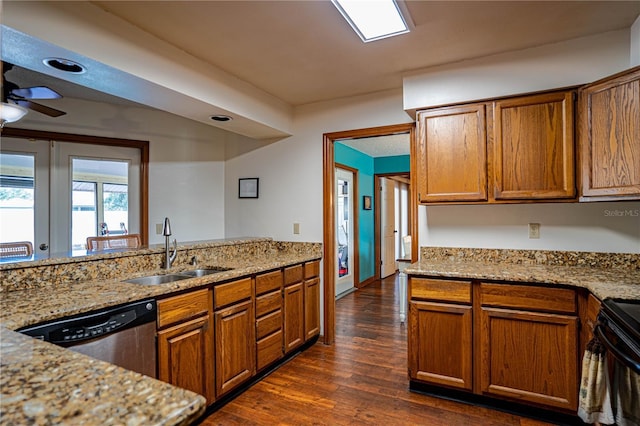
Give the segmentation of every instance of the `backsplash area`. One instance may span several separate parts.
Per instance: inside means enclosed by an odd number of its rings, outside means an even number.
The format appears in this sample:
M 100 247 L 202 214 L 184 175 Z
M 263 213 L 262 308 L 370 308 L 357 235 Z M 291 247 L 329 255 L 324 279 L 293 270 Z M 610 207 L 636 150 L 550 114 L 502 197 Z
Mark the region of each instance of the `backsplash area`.
M 164 257 L 163 247 L 153 246 L 146 248 L 116 252 L 107 252 L 88 256 L 38 260 L 0 264 L 0 272 L 3 278 L 0 284 L 0 292 L 37 288 L 45 288 L 77 282 L 116 279 L 130 274 L 160 270 Z M 291 242 L 273 241 L 268 238 L 248 238 L 242 239 L 207 241 L 187 243 L 178 246 L 178 254 L 171 270 L 178 270 L 191 267 L 190 263 L 195 260 L 198 265 L 212 265 L 256 258 L 266 258 L 284 255 L 307 254 L 322 257 L 322 243 Z
M 500 249 L 466 248 L 440 247 L 420 247 L 420 259 L 438 261 L 475 261 L 485 263 L 499 263 L 528 265 L 572 266 L 602 268 L 606 269 L 613 268 L 619 268 L 633 270 L 640 270 L 640 254 L 628 253 L 610 253 L 567 251 L 535 250 Z

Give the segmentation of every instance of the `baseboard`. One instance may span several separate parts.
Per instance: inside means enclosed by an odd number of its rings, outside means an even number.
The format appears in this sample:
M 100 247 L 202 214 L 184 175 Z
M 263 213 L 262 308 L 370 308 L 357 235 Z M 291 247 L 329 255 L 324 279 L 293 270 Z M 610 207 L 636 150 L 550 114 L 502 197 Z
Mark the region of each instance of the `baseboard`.
M 424 384 L 419 382 L 410 381 L 410 391 L 426 395 L 454 401 L 488 408 L 503 412 L 563 426 L 582 426 L 586 424 L 576 415 L 562 413 L 538 407 L 523 404 L 512 401 L 507 401 L 457 390 Z

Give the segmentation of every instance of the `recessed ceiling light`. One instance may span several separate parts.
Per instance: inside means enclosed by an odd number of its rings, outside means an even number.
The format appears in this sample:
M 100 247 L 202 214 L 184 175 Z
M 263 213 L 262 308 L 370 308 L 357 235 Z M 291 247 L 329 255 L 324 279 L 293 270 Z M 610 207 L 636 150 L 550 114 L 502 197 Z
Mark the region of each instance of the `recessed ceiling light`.
M 395 0 L 331 0 L 335 6 L 364 42 L 369 42 L 410 32 L 408 26 Z
M 86 69 L 80 64 L 76 62 L 67 59 L 61 58 L 46 58 L 42 61 L 46 66 L 62 71 L 70 73 L 79 74 L 86 72 Z
M 212 120 L 220 122 L 224 122 L 231 121 L 232 119 L 232 117 L 225 115 L 215 115 L 210 117 Z

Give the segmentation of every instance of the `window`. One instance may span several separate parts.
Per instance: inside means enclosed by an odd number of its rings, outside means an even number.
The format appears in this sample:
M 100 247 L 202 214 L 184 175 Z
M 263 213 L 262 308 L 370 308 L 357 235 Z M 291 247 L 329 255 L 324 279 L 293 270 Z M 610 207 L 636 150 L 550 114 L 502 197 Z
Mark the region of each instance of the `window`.
M 59 142 L 46 139 L 59 134 L 8 128 L 4 128 L 0 157 L 0 242 L 29 241 L 33 244 L 36 255 L 45 255 L 49 252 L 64 253 L 74 250 L 85 250 L 86 237 L 104 234 L 140 233 L 143 244 L 147 243 L 147 182 L 148 142 L 61 134 L 61 139 L 70 136 L 74 142 Z

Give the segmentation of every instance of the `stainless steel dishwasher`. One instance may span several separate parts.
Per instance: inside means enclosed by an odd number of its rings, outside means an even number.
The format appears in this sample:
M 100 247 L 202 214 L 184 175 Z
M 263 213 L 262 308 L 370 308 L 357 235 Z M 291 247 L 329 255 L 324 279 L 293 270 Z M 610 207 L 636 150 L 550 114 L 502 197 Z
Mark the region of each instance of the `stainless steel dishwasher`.
M 19 329 L 18 332 L 58 345 L 154 378 L 156 377 L 156 320 L 157 308 L 155 300 L 145 300 L 111 308 L 105 309 Z

